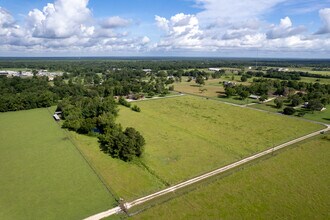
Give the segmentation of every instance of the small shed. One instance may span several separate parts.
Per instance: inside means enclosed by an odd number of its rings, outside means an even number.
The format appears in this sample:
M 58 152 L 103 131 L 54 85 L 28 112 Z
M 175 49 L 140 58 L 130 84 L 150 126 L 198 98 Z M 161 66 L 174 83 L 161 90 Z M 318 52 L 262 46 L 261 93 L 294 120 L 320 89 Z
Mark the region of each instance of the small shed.
M 56 121 L 60 121 L 60 117 L 56 114 L 54 114 L 53 117 L 55 120 Z

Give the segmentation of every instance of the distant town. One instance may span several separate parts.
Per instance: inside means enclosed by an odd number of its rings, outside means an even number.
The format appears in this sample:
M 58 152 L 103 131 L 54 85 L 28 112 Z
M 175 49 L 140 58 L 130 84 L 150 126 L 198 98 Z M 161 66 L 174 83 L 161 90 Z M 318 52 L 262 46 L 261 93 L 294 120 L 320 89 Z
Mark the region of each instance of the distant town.
M 20 77 L 24 78 L 36 76 L 40 76 L 38 77 L 44 76 L 48 77 L 49 82 L 50 81 L 53 81 L 56 76 L 62 76 L 63 74 L 63 72 L 50 72 L 47 70 L 41 69 L 43 70 L 27 70 L 23 71 L 21 70 L 17 71 L 13 70 L 0 70 L 0 76 L 15 77 Z

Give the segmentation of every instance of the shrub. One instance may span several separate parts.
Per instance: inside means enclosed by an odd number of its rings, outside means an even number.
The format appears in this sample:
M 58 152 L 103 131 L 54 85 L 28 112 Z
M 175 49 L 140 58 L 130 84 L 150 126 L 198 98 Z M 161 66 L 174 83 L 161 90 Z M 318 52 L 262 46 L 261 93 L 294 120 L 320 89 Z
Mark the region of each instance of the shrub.
M 286 115 L 292 115 L 297 111 L 292 107 L 286 107 L 285 109 L 284 107 L 283 113 Z
M 131 103 L 128 102 L 125 98 L 121 97 L 120 97 L 118 101 L 118 103 L 129 108 L 130 106 L 131 108 Z
M 141 109 L 136 105 L 134 105 L 131 109 L 136 112 L 141 112 Z

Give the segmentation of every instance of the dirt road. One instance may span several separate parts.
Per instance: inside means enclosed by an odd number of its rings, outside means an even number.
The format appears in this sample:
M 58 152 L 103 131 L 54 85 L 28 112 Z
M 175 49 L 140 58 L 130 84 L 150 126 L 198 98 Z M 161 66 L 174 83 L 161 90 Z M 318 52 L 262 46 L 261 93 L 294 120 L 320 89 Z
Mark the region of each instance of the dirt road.
M 246 158 L 223 167 L 207 173 L 191 179 L 173 186 L 157 192 L 125 204 L 126 209 L 129 209 L 135 206 L 146 202 L 161 196 L 172 192 L 203 180 L 219 174 L 247 163 L 274 152 L 286 147 L 317 135 L 324 132 L 330 131 L 330 125 L 327 125 L 327 128 L 321 130 L 301 137 L 269 149 L 256 154 Z M 116 207 L 109 210 L 89 217 L 84 220 L 98 220 L 115 214 L 121 212 L 121 207 Z

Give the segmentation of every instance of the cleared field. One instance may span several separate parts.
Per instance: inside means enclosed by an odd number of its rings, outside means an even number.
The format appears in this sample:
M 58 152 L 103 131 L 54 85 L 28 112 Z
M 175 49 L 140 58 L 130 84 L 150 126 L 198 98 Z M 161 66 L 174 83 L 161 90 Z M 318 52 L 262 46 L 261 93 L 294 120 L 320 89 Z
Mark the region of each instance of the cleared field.
M 201 96 L 220 100 L 226 102 L 242 105 L 252 103 L 256 100 L 248 99 L 244 100 L 240 100 L 238 96 L 228 98 L 226 97 L 224 88 L 222 83 L 225 81 L 230 81 L 234 82 L 238 84 L 248 85 L 251 83 L 249 82 L 241 82 L 240 80 L 240 76 L 235 75 L 233 80 L 232 78 L 228 76 L 218 79 L 210 79 L 205 81 L 205 85 L 201 87 L 196 84 L 195 81 L 187 82 L 188 77 L 184 77 L 182 78 L 182 82 L 176 83 L 174 85 L 176 91 L 189 94 Z M 201 91 L 201 89 L 205 89 L 205 91 Z M 251 80 L 253 79 L 248 79 Z
M 330 122 L 330 105 L 326 105 L 326 110 L 322 111 L 315 111 L 313 112 L 307 111 L 303 108 L 299 108 L 298 107 L 297 112 L 295 115 L 297 116 L 299 112 L 304 112 L 305 114 L 303 117 L 303 118 L 320 122 L 329 124 Z M 267 111 L 272 112 L 281 113 L 286 106 L 289 106 L 289 102 L 280 109 L 275 108 L 275 104 L 274 101 L 269 101 L 271 102 L 252 105 L 250 107 Z
M 291 70 L 295 71 L 299 71 L 308 72 L 312 74 L 326 75 L 330 75 L 330 71 L 316 71 L 311 69 L 313 68 L 308 67 L 305 67 L 301 68 L 288 68 Z
M 295 145 L 295 148 L 290 148 L 277 155 L 266 160 L 260 161 L 253 165 L 244 168 L 244 169 L 205 185 L 193 191 L 164 203 L 155 206 L 137 215 L 133 216 L 133 219 L 243 219 L 330 219 L 329 209 L 330 203 L 330 166 L 329 162 L 330 152 L 329 144 L 330 140 L 328 135 L 328 139 L 323 139 L 319 137 Z
M 38 109 L 34 110 L 5 113 L 0 113 L 0 187 L 0 219 L 25 219 L 81 219 L 95 213 L 102 211 L 115 203 L 114 198 L 110 195 L 106 189 L 60 128 L 53 119 L 47 109 Z
M 145 153 L 142 159 L 143 163 L 152 171 L 165 181 L 171 184 L 179 182 L 205 172 L 219 167 L 252 154 L 322 128 L 323 126 L 287 117 L 283 117 L 271 114 L 244 108 L 229 106 L 216 101 L 189 96 L 174 98 L 134 103 L 142 109 L 142 113 L 137 113 L 125 108 L 121 108 L 120 112 L 119 122 L 125 127 L 129 126 L 134 127 L 142 133 L 145 138 L 147 143 Z
M 320 78 L 301 77 L 301 80 L 300 81 L 308 83 L 315 83 L 326 84 L 330 84 L 330 79 L 322 78 L 318 79 Z
M 326 108 L 327 109 L 321 112 L 319 111 L 314 111 L 313 113 L 311 112 L 305 114 L 304 117 L 304 118 L 317 121 L 325 123 L 330 124 L 330 105 L 327 105 Z
M 220 79 L 210 79 L 205 81 L 205 85 L 202 87 L 198 86 L 194 81 L 188 82 L 187 81 L 187 77 L 183 77 L 182 80 L 183 81 L 179 83 L 175 83 L 174 86 L 175 90 L 181 92 L 198 95 L 207 97 L 211 97 L 216 98 L 219 94 L 224 93 L 224 89 L 222 85 L 220 83 L 219 85 Z M 206 89 L 206 91 L 202 92 L 201 93 L 200 89 Z

